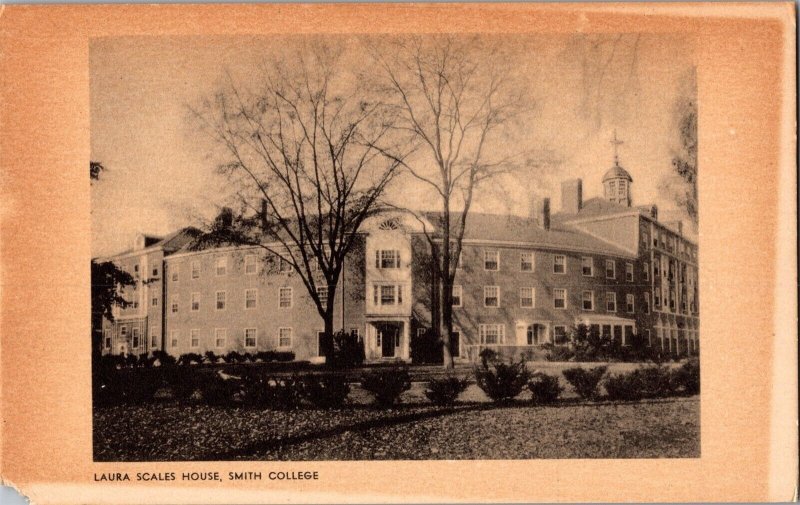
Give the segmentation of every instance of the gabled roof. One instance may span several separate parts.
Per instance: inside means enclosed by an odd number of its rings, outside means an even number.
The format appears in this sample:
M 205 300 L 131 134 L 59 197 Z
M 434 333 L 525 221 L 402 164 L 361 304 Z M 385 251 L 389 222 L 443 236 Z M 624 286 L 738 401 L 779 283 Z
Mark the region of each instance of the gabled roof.
M 558 223 L 562 223 L 570 220 L 577 219 L 627 213 L 634 211 L 638 211 L 641 213 L 649 213 L 649 208 L 635 207 L 630 207 L 598 197 L 585 201 L 577 214 L 558 213 L 553 215 L 553 219 Z
M 571 226 L 564 226 L 554 223 L 548 231 L 542 228 L 535 219 L 511 215 L 501 215 L 481 213 L 470 213 L 468 217 L 464 236 L 465 240 L 495 242 L 525 243 L 535 247 L 569 250 L 574 250 L 624 256 L 632 256 L 629 251 L 598 239 Z M 436 226 L 440 219 L 442 213 L 428 212 L 424 216 Z M 451 227 L 460 221 L 460 214 L 454 213 L 451 219 Z

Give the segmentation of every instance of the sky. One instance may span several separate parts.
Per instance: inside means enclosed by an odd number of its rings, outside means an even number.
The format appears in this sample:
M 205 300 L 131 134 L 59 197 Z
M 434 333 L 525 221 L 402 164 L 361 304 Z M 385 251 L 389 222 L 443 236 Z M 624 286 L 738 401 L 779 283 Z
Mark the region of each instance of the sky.
M 498 40 L 510 48 L 512 72 L 525 81 L 532 112 L 521 117 L 493 149 L 546 153 L 547 164 L 521 168 L 517 173 L 494 181 L 477 195 L 473 209 L 481 212 L 529 214 L 532 201 L 550 196 L 554 212 L 560 208 L 560 181 L 582 177 L 584 199 L 602 195 L 601 177 L 613 165 L 612 135 L 625 142 L 619 148 L 620 163 L 633 177 L 632 193 L 635 205 L 656 204 L 665 211 L 675 206 L 659 189 L 659 183 L 670 174 L 672 153 L 679 143 L 673 107 L 693 64 L 693 43 L 682 35 L 632 34 L 556 36 L 508 36 Z M 247 79 L 255 63 L 284 55 L 285 49 L 301 42 L 300 36 L 238 37 L 121 37 L 93 39 L 90 47 L 91 159 L 102 163 L 107 169 L 92 187 L 92 256 L 108 255 L 129 248 L 138 232 L 162 235 L 213 216 L 219 207 L 222 183 L 215 171 L 217 162 L 211 141 L 193 126 L 188 109 L 214 93 L 228 73 Z M 430 209 L 436 198 L 410 177 L 401 177 L 389 190 L 385 198 L 412 208 Z M 365 55 L 353 41 L 348 63 L 354 72 L 367 71 Z

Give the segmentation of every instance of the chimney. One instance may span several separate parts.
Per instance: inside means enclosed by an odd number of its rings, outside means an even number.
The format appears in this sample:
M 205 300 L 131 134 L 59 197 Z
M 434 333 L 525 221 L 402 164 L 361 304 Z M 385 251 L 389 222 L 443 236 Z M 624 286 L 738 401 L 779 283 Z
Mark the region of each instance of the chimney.
M 544 198 L 541 205 L 541 214 L 542 220 L 541 218 L 540 224 L 544 230 L 550 230 L 550 198 Z
M 572 179 L 562 182 L 562 212 L 569 214 L 577 214 L 582 208 L 582 179 Z

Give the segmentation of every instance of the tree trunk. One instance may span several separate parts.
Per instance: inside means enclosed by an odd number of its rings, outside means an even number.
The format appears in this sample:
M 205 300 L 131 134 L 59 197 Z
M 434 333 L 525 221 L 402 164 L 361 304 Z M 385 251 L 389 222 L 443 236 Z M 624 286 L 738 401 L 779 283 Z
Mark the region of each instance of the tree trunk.
M 440 292 L 440 296 L 441 318 L 438 322 L 440 335 L 442 340 L 443 354 L 443 367 L 446 369 L 452 369 L 454 365 L 451 353 L 450 343 L 452 324 L 452 288 L 450 280 L 450 227 L 449 200 L 445 198 L 444 207 L 441 262 L 439 265 L 439 277 L 438 281 L 441 287 Z

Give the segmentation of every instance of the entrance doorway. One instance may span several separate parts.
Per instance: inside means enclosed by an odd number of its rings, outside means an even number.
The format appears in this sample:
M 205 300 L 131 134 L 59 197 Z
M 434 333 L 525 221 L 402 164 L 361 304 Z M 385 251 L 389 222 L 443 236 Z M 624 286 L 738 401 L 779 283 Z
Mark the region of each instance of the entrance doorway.
M 450 344 L 450 348 L 451 356 L 455 358 L 456 357 L 460 357 L 460 331 L 454 331 L 451 333 Z
M 378 344 L 381 350 L 381 356 L 385 358 L 395 357 L 400 344 L 400 338 L 402 326 L 402 323 L 388 322 L 383 323 L 376 323 L 375 326 L 376 327 Z

